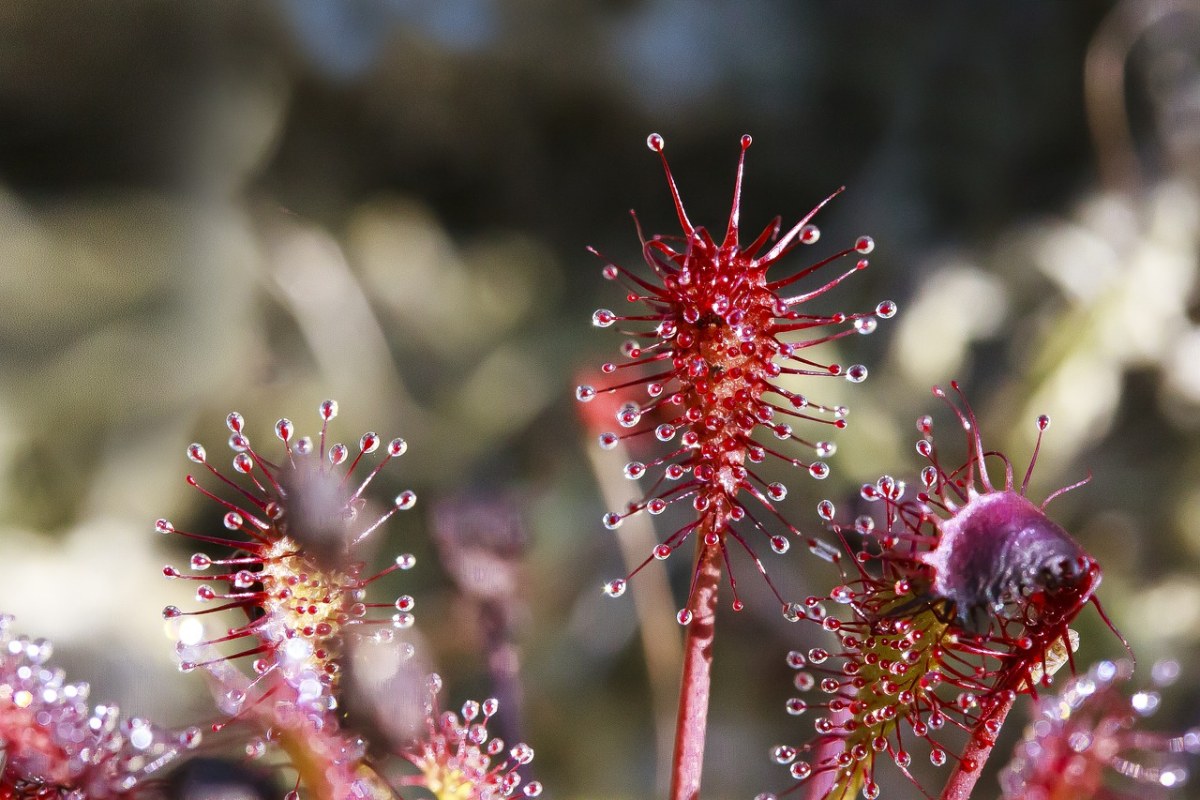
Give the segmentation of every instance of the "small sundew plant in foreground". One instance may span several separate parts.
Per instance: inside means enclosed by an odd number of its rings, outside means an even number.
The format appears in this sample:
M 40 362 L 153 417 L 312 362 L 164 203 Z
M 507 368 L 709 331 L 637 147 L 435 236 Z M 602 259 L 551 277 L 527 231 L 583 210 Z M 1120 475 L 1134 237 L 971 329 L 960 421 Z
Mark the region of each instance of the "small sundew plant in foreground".
M 788 654 L 800 690 L 820 689 L 823 699 L 792 698 L 786 710 L 797 717 L 810 711 L 817 737 L 802 747 L 778 746 L 773 754 L 807 790 L 808 798 L 879 797 L 876 766 L 890 760 L 909 778 L 913 741 L 925 741 L 932 764 L 954 769 L 942 796 L 948 800 L 966 799 L 1016 696 L 1049 684 L 1052 673 L 1071 660 L 1078 641 L 1069 624 L 1093 596 L 1100 579 L 1100 566 L 1045 512 L 1045 504 L 1073 486 L 1058 490 L 1039 506 L 1025 496 L 1048 417 L 1038 418 L 1039 440 L 1020 485 L 1015 482 L 1012 464 L 1001 454 L 985 449 L 971 408 L 962 399 L 963 408 L 949 403 L 967 434 L 968 456 L 962 465 L 952 469 L 943 464 L 934 441 L 931 417 L 919 418 L 917 451 L 927 462 L 920 475 L 922 489 L 909 498 L 907 484 L 887 475 L 861 488 L 862 499 L 883 505 L 879 517 L 862 515 L 851 525 L 836 524 L 833 503 L 823 500 L 817 508 L 840 541 L 826 553 L 841 565 L 843 581 L 824 597 L 811 597 L 795 607 L 794 616 L 814 621 L 836 637 L 838 646 Z M 955 753 L 940 742 L 939 731 L 948 726 L 960 728 L 970 736 L 964 752 Z M 1003 464 L 1004 484 L 993 485 L 986 466 L 990 458 Z M 845 614 L 829 614 L 826 602 L 845 607 Z
M 317 731 L 329 737 L 316 748 L 341 764 L 353 764 L 356 745 L 344 742 L 337 733 L 338 686 L 345 636 L 369 628 L 375 641 L 391 640 L 394 630 L 412 626 L 414 600 L 405 594 L 388 603 L 367 602 L 367 586 L 393 571 L 413 567 L 414 557 L 404 553 L 384 570 L 366 577 L 364 563 L 353 559 L 354 548 L 382 526 L 395 512 L 412 508 L 417 498 L 411 490 L 400 493 L 386 512 L 377 517 L 365 517 L 363 492 L 389 461 L 404 454 L 408 445 L 400 438 L 385 443 L 374 431 L 361 435 L 355 451 L 343 444 L 327 442 L 327 425 L 337 414 L 337 403 L 329 399 L 319 405 L 321 428 L 317 440 L 297 436 L 292 421 L 280 418 L 274 429 L 284 452 L 273 462 L 252 446 L 240 413 L 227 415 L 233 471 L 245 477 L 237 482 L 211 464 L 202 444 L 189 445 L 186 455 L 232 492 L 237 502 L 226 500 L 189 475 L 187 482 L 224 508 L 223 524 L 238 540 L 179 530 L 166 519 L 156 522 L 157 531 L 230 548 L 233 552 L 219 559 L 200 552 L 191 557 L 192 576 L 170 565 L 163 569 L 167 577 L 203 581 L 196 593 L 197 601 L 217 605 L 193 612 L 169 606 L 162 613 L 166 619 L 195 618 L 212 612 L 243 610 L 247 621 L 205 641 L 202 626 L 180 624 L 180 670 L 187 672 L 205 666 L 221 690 L 220 706 L 235 717 L 250 713 L 272 738 L 301 747 L 311 744 Z M 251 656 L 254 678 L 248 681 L 224 662 Z M 250 645 L 229 656 L 215 652 L 215 645 L 244 639 Z M 369 469 L 364 460 L 383 446 L 384 455 Z M 248 749 L 255 755 L 264 748 L 257 740 Z M 367 472 L 360 480 L 353 477 L 360 469 Z
M 424 787 L 439 800 L 497 800 L 519 796 L 531 798 L 541 796 L 543 786 L 537 781 L 531 781 L 522 786 L 522 778 L 518 770 L 532 761 L 535 752 L 527 745 L 519 742 L 506 751 L 504 740 L 490 736 L 487 723 L 497 712 L 500 703 L 492 697 L 481 702 L 469 700 L 462 705 L 460 714 L 440 710 L 437 698 L 442 686 L 440 675 L 430 674 L 427 681 L 429 699 L 425 706 L 425 735 L 404 750 L 404 756 L 419 770 L 419 774 L 403 780 L 404 785 Z
M 604 387 L 578 386 L 576 397 L 588 403 L 600 392 L 623 392 L 628 398 L 615 415 L 623 433 L 603 432 L 599 443 L 607 450 L 623 439 L 653 436 L 665 444 L 665 454 L 648 463 L 630 462 L 624 469 L 628 479 L 651 478 L 652 488 L 623 512 L 608 512 L 602 522 L 611 530 L 634 513 L 660 514 L 674 503 L 690 503 L 695 516 L 658 544 L 634 573 L 654 559 L 665 559 L 692 537 L 696 542 L 695 566 L 687 601 L 676 617 L 688 630 L 671 796 L 692 799 L 699 791 L 715 606 L 722 569 L 728 572 L 734 610 L 743 608 L 730 569 L 728 549 L 732 543 L 747 551 L 783 606 L 787 605 L 769 578 L 750 538 L 762 535 L 777 554 L 789 549 L 788 534 L 801 535 L 776 509 L 788 492 L 783 484 L 762 479 L 756 467 L 770 456 L 804 469 L 814 478 L 825 479 L 830 468 L 820 459 L 834 453 L 833 443 L 806 439 L 792 432 L 795 421 L 837 429 L 845 426 L 846 408 L 818 404 L 789 387 L 796 376 L 842 377 L 856 384 L 867 378 L 866 367 L 823 362 L 810 355 L 811 347 L 843 337 L 875 330 L 878 319 L 893 317 L 897 306 L 888 300 L 866 313 L 808 312 L 805 307 L 869 263 L 863 257 L 875 248 L 869 236 L 791 275 L 771 276 L 772 268 L 798 245 L 816 243 L 820 231 L 809 222 L 831 197 L 816 206 L 781 237 L 778 218 L 748 245 L 740 241 L 740 205 L 745 156 L 752 138 L 743 135 L 729 219 L 721 239 L 690 221 L 664 154 L 664 138 L 652 133 L 647 145 L 660 155 L 683 236 L 641 238 L 643 256 L 653 275 L 648 279 L 610 262 L 603 267 L 603 277 L 620 282 L 628 291 L 627 300 L 644 308 L 628 315 L 601 308 L 592 317 L 596 327 L 627 326 L 622 363 L 605 363 L 601 372 L 618 377 Z M 800 289 L 801 282 L 827 265 L 847 257 L 856 257 L 849 269 L 825 281 Z M 786 453 L 761 440 L 792 443 L 816 454 L 811 460 Z M 624 593 L 630 575 L 608 582 L 604 591 L 613 597 Z M 783 533 L 772 532 L 768 519 L 783 527 Z
M 70 800 L 141 796 L 144 790 L 154 791 L 155 775 L 201 742 L 201 729 L 192 727 L 173 733 L 138 717 L 122 717 L 117 707 L 108 703 L 89 707 L 89 684 L 67 681 L 64 672 L 48 663 L 53 651 L 50 642 L 12 635 L 12 616 L 0 614 L 0 799 L 60 798 Z
M 1154 688 L 1126 695 L 1125 686 L 1133 674 L 1133 663 L 1124 661 L 1102 661 L 1068 683 L 1060 695 L 1041 698 L 1012 759 L 999 776 L 1004 800 L 1073 800 L 1077 798 L 1104 798 L 1108 800 L 1158 800 L 1183 787 L 1190 776 L 1186 762 L 1200 752 L 1200 727 L 1176 736 L 1144 729 L 1142 722 L 1154 714 L 1161 702 L 1158 690 L 1176 680 L 1180 671 L 1178 661 L 1161 661 L 1151 669 Z

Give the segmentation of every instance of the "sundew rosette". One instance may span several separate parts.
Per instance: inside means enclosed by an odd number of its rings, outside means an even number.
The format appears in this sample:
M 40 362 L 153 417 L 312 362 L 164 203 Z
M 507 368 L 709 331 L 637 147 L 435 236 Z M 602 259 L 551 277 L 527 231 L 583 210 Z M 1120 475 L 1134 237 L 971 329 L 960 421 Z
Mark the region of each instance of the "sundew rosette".
M 1180 664 L 1168 659 L 1151 666 L 1151 686 L 1131 692 L 1128 686 L 1134 671 L 1131 660 L 1101 661 L 1068 682 L 1060 694 L 1041 698 L 1012 758 L 999 775 L 1003 800 L 1165 800 L 1178 794 L 1188 783 L 1200 750 L 1200 726 L 1177 734 L 1152 729 L 1150 720 L 1162 705 L 1161 689 L 1179 678 Z
M 534 750 L 526 743 L 515 743 L 510 747 L 501 739 L 492 735 L 488 729 L 489 722 L 499 709 L 499 703 L 494 697 L 482 701 L 466 700 L 458 713 L 440 708 L 438 697 L 443 685 L 440 676 L 435 673 L 428 676 L 426 683 L 428 698 L 424 704 L 424 734 L 401 751 L 403 755 L 417 770 L 417 774 L 402 779 L 402 785 L 423 787 L 439 800 L 501 800 L 514 797 L 533 798 L 541 796 L 543 788 L 539 780 L 525 781 L 520 771 L 534 759 Z
M 180 670 L 187 672 L 231 659 L 252 658 L 254 681 L 228 700 L 233 714 L 248 694 L 260 702 L 270 696 L 274 680 L 287 683 L 289 701 L 318 712 L 335 709 L 344 640 L 349 633 L 368 631 L 376 641 L 391 640 L 394 630 L 412 626 L 414 599 L 405 594 L 388 603 L 367 602 L 367 586 L 388 574 L 413 567 L 414 557 L 403 553 L 383 571 L 367 576 L 364 563 L 355 559 L 355 550 L 396 512 L 413 508 L 417 496 L 409 490 L 398 494 L 390 508 L 377 517 L 365 514 L 364 492 L 381 470 L 408 449 L 402 438 L 385 441 L 373 431 L 361 435 L 355 448 L 327 441 L 328 423 L 337 416 L 337 402 L 328 399 L 319 405 L 321 427 L 317 440 L 298 436 L 290 419 L 280 419 L 273 429 L 284 450 L 276 462 L 254 448 L 245 431 L 245 419 L 235 411 L 227 416 L 234 479 L 212 464 L 202 444 L 188 446 L 187 458 L 204 468 L 233 500 L 205 487 L 197 477 L 189 474 L 186 481 L 222 508 L 227 537 L 181 530 L 165 519 L 157 520 L 157 531 L 229 549 L 223 558 L 197 552 L 190 560 L 191 575 L 173 566 L 164 567 L 166 577 L 200 582 L 195 599 L 208 607 L 187 612 L 170 605 L 162 612 L 166 619 L 180 619 Z M 228 610 L 243 611 L 247 620 L 215 638 L 205 639 L 202 626 L 194 623 L 200 616 Z M 245 648 L 229 655 L 216 655 L 213 646 L 236 641 L 245 643 Z
M 116 704 L 89 705 L 90 689 L 88 683 L 67 681 L 64 671 L 48 663 L 54 649 L 47 640 L 13 635 L 11 616 L 0 614 L 0 798 L 54 798 L 62 800 L 100 800 L 104 798 L 157 796 L 159 772 L 201 743 L 201 732 L 196 726 L 173 732 L 140 717 L 122 716 Z

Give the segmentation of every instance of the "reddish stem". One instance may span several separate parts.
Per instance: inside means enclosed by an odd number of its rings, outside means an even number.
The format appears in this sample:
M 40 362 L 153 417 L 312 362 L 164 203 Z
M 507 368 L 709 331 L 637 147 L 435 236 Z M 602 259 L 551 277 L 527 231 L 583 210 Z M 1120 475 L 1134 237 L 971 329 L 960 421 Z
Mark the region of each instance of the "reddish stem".
M 684 648 L 684 659 L 672 770 L 670 800 L 697 800 L 699 796 L 704 752 L 711 679 L 712 648 L 715 632 L 715 616 L 721 570 L 719 546 L 705 546 L 702 529 L 697 537 L 698 547 L 696 575 L 689 607 L 693 617 L 687 626 Z
M 1013 705 L 1015 698 L 1013 694 L 975 727 L 968 745 L 942 793 L 941 800 L 968 800 L 996 742 L 996 736 L 984 730 L 983 723 L 989 720 L 995 720 L 1002 724 Z M 971 769 L 966 768 L 968 764 L 973 765 Z

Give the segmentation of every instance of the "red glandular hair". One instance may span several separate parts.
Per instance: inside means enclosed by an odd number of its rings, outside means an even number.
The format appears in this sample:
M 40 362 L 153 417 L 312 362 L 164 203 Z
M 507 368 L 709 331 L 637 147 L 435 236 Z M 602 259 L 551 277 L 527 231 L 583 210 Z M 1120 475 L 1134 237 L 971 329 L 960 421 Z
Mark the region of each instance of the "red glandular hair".
M 1038 418 L 1039 441 L 1020 487 L 1015 484 L 1011 463 L 1000 453 L 985 451 L 973 413 L 963 398 L 963 408 L 950 404 L 967 434 L 968 458 L 953 470 L 940 461 L 930 416 L 919 418 L 917 452 L 928 462 L 921 473 L 922 490 L 908 500 L 906 484 L 887 475 L 861 488 L 862 499 L 882 505 L 880 516 L 862 515 L 851 525 L 836 524 L 833 503 L 822 500 L 817 513 L 830 524 L 840 543 L 824 552 L 841 566 L 843 581 L 824 598 L 812 597 L 792 608 L 792 617 L 812 620 L 836 636 L 838 646 L 788 654 L 800 690 L 819 688 L 825 697 L 815 702 L 793 697 L 786 709 L 796 716 L 812 709 L 817 737 L 801 747 L 781 746 L 772 755 L 808 787 L 809 798 L 879 797 L 875 768 L 882 759 L 894 762 L 910 779 L 911 741 L 925 740 L 934 766 L 955 762 L 966 772 L 980 768 L 977 757 L 957 755 L 940 744 L 936 733 L 949 724 L 968 732 L 975 752 L 992 744 L 1015 695 L 1036 692 L 1061 665 L 1070 662 L 1078 639 L 1068 625 L 1093 597 L 1101 576 L 1099 564 L 1045 514 L 1045 504 L 1073 486 L 1058 490 L 1039 506 L 1024 496 L 1048 418 Z M 993 485 L 984 462 L 991 457 L 1004 464 L 1004 485 Z M 845 607 L 846 614 L 829 614 L 826 600 Z
M 789 537 L 771 529 L 778 523 L 787 534 L 801 535 L 776 509 L 788 492 L 782 483 L 764 481 L 755 470 L 769 457 L 779 458 L 822 480 L 830 471 L 823 459 L 835 451 L 832 442 L 805 439 L 793 432 L 793 422 L 845 427 L 846 408 L 815 403 L 793 389 L 795 376 L 841 377 L 858 384 L 868 376 L 865 366 L 827 363 L 810 354 L 813 347 L 852 334 L 873 332 L 878 320 L 893 317 L 897 304 L 887 300 L 866 313 L 806 312 L 807 305 L 868 264 L 864 256 L 874 249 L 869 236 L 787 277 L 768 276 L 777 263 L 798 245 L 816 243 L 820 231 L 809 221 L 830 198 L 819 204 L 781 237 L 778 217 L 750 244 L 740 242 L 740 201 L 745 152 L 752 140 L 744 135 L 729 219 L 722 239 L 691 223 L 664 155 L 662 161 L 682 232 L 681 237 L 640 236 L 644 258 L 652 273 L 648 278 L 608 262 L 602 274 L 627 288 L 627 301 L 643 306 L 639 313 L 621 314 L 602 308 L 592 316 L 596 327 L 622 326 L 631 338 L 621 347 L 625 362 L 603 364 L 604 375 L 632 374 L 606 387 L 578 386 L 577 399 L 588 403 L 600 393 L 620 392 L 626 399 L 615 414 L 622 432 L 601 433 L 600 446 L 610 450 L 623 440 L 652 435 L 667 446 L 664 454 L 647 463 L 632 461 L 624 469 L 628 479 L 653 478 L 651 489 L 623 512 L 606 513 L 602 523 L 611 530 L 635 513 L 661 514 L 671 503 L 691 503 L 696 516 L 665 538 L 630 575 L 607 583 L 605 591 L 614 597 L 624 592 L 628 578 L 653 559 L 665 559 L 694 533 L 707 548 L 718 548 L 728 570 L 728 539 L 747 550 L 764 577 L 765 570 L 747 537 L 762 534 L 778 554 L 789 549 Z M 855 259 L 850 268 L 828 280 L 798 289 L 813 273 L 848 256 Z M 806 459 L 787 454 L 758 439 L 795 443 L 815 453 L 816 458 Z M 664 140 L 655 133 L 648 138 L 649 147 L 663 156 Z M 678 616 L 685 625 L 692 618 L 691 599 Z M 742 608 L 731 576 L 735 609 Z

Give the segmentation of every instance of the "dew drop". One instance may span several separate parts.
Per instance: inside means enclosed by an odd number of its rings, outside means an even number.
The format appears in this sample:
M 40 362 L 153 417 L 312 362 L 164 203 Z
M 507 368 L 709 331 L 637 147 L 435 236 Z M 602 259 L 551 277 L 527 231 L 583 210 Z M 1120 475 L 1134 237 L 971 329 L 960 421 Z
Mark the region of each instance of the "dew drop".
M 872 317 L 860 317 L 854 321 L 854 327 L 859 334 L 868 335 L 872 333 L 877 329 L 878 323 L 876 319 Z
M 596 395 L 596 391 L 593 386 L 587 385 L 580 385 L 576 387 L 575 395 L 577 400 L 581 402 L 589 402 L 594 399 Z
M 622 579 L 615 579 L 605 584 L 603 588 L 604 593 L 610 597 L 619 597 L 624 594 L 627 586 L 626 580 Z
M 870 253 L 874 250 L 875 244 L 871 236 L 861 236 L 855 241 L 854 249 L 859 253 L 865 255 Z
M 635 403 L 626 403 L 620 407 L 616 413 L 616 419 L 621 426 L 627 428 L 635 427 L 641 421 L 642 412 L 639 406 Z
M 613 325 L 617 318 L 614 312 L 608 309 L 600 308 L 593 313 L 592 320 L 593 325 L 597 327 L 606 328 Z
M 852 602 L 855 596 L 854 591 L 848 586 L 844 585 L 840 585 L 833 588 L 830 592 L 830 598 L 836 602 L 842 604 L 848 604 Z

